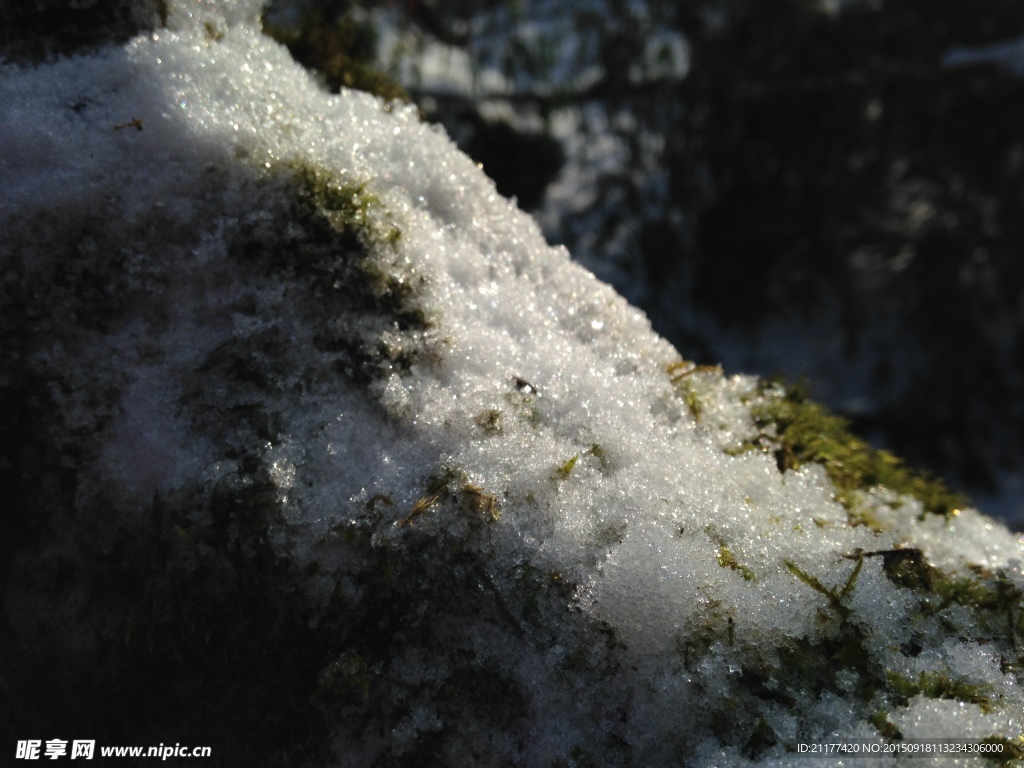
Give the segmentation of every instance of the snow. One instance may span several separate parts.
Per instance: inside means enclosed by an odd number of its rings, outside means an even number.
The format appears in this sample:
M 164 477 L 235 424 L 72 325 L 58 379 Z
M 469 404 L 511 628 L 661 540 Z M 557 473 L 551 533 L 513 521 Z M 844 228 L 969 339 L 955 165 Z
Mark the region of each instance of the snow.
M 106 381 L 119 392 L 80 493 L 142 504 L 195 483 L 215 489 L 244 463 L 224 447 L 241 445 L 262 460 L 287 526 L 276 533 L 300 561 L 342 570 L 358 585 L 361 567 L 334 534 L 347 528 L 372 530 L 374 546 L 448 567 L 447 540 L 464 541 L 498 594 L 514 605 L 526 568 L 566 585 L 566 599 L 540 603 L 547 641 L 480 622 L 465 631 L 476 649 L 526 692 L 528 702 L 518 738 L 480 721 L 465 737 L 524 765 L 545 764 L 613 728 L 633 764 L 787 764 L 795 741 L 879 736 L 868 718 L 883 709 L 906 736 L 1020 737 L 1024 700 L 1009 639 L 968 605 L 942 605 L 928 615 L 920 593 L 892 581 L 880 553 L 911 547 L 942 572 L 1024 587 L 1024 545 L 1002 526 L 968 509 L 951 519 L 922 514 L 919 502 L 876 489 L 863 496 L 879 526 L 852 525 L 823 469 L 812 465 L 782 473 L 769 452 L 736 450 L 758 433 L 748 409 L 766 395 L 753 378 L 698 371 L 690 374 L 703 402 L 698 419 L 675 389 L 668 367 L 680 359 L 640 312 L 543 238 L 535 222 L 497 194 L 491 181 L 438 130 L 419 121 L 416 110 L 352 91 L 330 96 L 276 44 L 258 32 L 259 3 L 169 2 L 168 27 L 116 49 L 0 73 L 0 226 L 17 249 L 0 250 L 5 264 L 45 265 L 69 252 L 56 245 L 89 227 L 101 233 L 98 250 L 78 249 L 103 274 L 119 259 L 132 305 L 36 361 Z M 395 227 L 402 235 L 390 244 L 367 236 L 370 262 L 393 282 L 407 286 L 427 325 L 411 329 L 326 297 L 317 307 L 284 276 L 240 265 L 231 245 L 240 228 L 283 250 L 293 234 L 278 225 L 296 196 L 291 171 L 307 167 L 376 196 L 370 227 Z M 991 690 L 992 710 L 954 699 L 856 691 L 869 669 L 904 675 L 940 674 Z M 387 352 L 369 386 L 330 367 L 341 358 L 318 344 L 322 332 L 378 341 Z M 864 669 L 837 663 L 835 678 L 817 690 L 787 663 L 853 635 L 869 656 Z M 274 370 L 268 386 L 233 391 L 218 376 L 218 350 L 249 344 L 249 358 Z M 763 720 L 779 740 L 751 758 L 742 751 L 749 734 L 716 732 L 713 717 L 727 699 L 738 702 L 737 724 Z M 431 702 L 423 702 L 392 733 L 389 748 L 396 756 L 445 724 Z M 433 658 L 397 658 L 390 673 L 413 687 L 441 679 L 456 661 L 435 648 Z M 259 440 L 222 415 L 255 402 L 278 424 Z M 616 640 L 609 649 L 580 647 L 580 672 L 567 666 L 578 627 L 609 627 Z M 70 392 L 59 406 L 84 422 L 96 422 L 93 405 Z M 482 529 L 450 500 L 461 494 L 485 513 Z M 778 697 L 751 695 L 746 678 L 754 668 Z M 833 600 L 795 575 L 797 569 L 842 597 Z M 435 537 L 435 549 L 412 548 L 421 536 Z M 596 670 L 605 663 L 626 671 L 602 678 Z M 447 482 L 430 494 L 432 475 Z

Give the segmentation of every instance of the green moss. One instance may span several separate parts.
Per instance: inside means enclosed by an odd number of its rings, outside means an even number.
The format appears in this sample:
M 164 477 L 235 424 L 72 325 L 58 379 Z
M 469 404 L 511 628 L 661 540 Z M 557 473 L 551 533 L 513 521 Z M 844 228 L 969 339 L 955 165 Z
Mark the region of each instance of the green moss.
M 856 696 L 864 702 L 871 701 L 879 688 L 885 687 L 886 681 L 883 672 L 877 668 L 865 646 L 866 638 L 862 627 L 841 615 L 836 635 L 812 640 L 800 638 L 778 650 L 778 666 L 769 670 L 777 694 L 788 697 L 794 701 L 805 701 L 808 695 L 816 696 L 826 691 L 835 692 L 840 689 L 836 677 L 841 670 L 857 674 Z M 825 620 L 834 621 L 833 617 L 826 615 Z
M 771 391 L 766 381 L 761 388 L 763 400 L 751 406 L 751 414 L 761 433 L 755 442 L 763 448 L 774 452 L 781 471 L 796 469 L 808 462 L 822 464 L 837 490 L 837 498 L 852 514 L 857 515 L 858 499 L 857 492 L 876 487 L 883 487 L 919 499 L 926 513 L 950 516 L 968 504 L 965 498 L 949 490 L 943 482 L 912 471 L 888 451 L 875 449 L 849 431 L 847 421 L 808 399 L 805 390 L 799 386 L 788 387 L 782 395 Z
M 565 480 L 570 476 L 579 458 L 579 454 L 575 454 L 563 464 L 555 470 L 553 477 L 557 480 Z
M 405 372 L 418 362 L 431 363 L 433 359 L 418 335 L 406 332 L 426 330 L 431 324 L 418 300 L 421 281 L 392 266 L 400 232 L 378 197 L 369 191 L 366 181 L 348 181 L 318 166 L 295 161 L 283 163 L 263 180 L 268 186 L 268 206 L 274 209 L 281 197 L 290 202 L 270 220 L 260 217 L 242 220 L 230 243 L 230 253 L 250 271 L 257 270 L 303 288 L 316 311 L 338 319 L 331 323 L 318 323 L 312 343 L 318 352 L 329 354 L 336 362 L 336 371 L 358 382 L 370 381 L 382 373 Z M 252 368 L 253 375 L 243 383 L 257 391 L 266 385 L 295 378 L 296 367 L 279 362 L 296 356 L 288 338 L 268 338 L 277 331 L 269 328 L 261 342 L 273 343 L 274 354 L 251 353 L 211 356 L 222 368 L 228 358 L 233 366 Z M 355 334 L 344 318 L 356 315 L 372 320 L 381 332 L 374 334 Z M 253 298 L 252 305 L 239 308 L 248 315 L 266 311 Z
M 429 480 L 423 496 L 418 499 L 409 514 L 399 522 L 400 527 L 409 526 L 419 517 L 429 511 L 442 506 L 447 502 L 454 500 L 459 503 L 447 509 L 458 511 L 461 505 L 461 511 L 471 513 L 471 520 L 478 522 L 494 522 L 501 518 L 501 508 L 497 497 L 478 486 L 469 483 L 465 475 L 446 468 L 442 473 Z
M 888 717 L 889 713 L 882 709 L 878 709 L 869 719 L 869 722 L 877 729 L 881 736 L 887 739 L 900 740 L 904 737 L 897 727 L 890 722 Z
M 853 557 L 861 560 L 871 557 L 881 557 L 883 561 L 883 572 L 894 585 L 920 593 L 921 598 L 920 611 L 923 616 L 933 616 L 953 605 L 969 608 L 991 640 L 1000 639 L 1011 649 L 1017 649 L 1018 638 L 1024 630 L 1024 592 L 1014 584 L 1001 572 L 992 573 L 980 567 L 972 568 L 974 576 L 961 573 L 948 574 L 928 563 L 921 549 L 907 547 L 867 552 L 858 550 Z
M 790 560 L 784 560 L 787 569 L 801 581 L 827 598 L 832 608 L 844 619 L 849 616 L 849 608 L 842 602 L 853 590 L 859 577 L 863 564 L 863 557 L 858 557 L 854 566 L 842 588 L 832 587 L 827 587 L 815 577 L 802 569 Z
M 667 366 L 671 381 L 678 395 L 683 399 L 695 420 L 700 420 L 705 409 L 699 390 L 699 382 L 708 374 L 722 375 L 722 370 L 719 366 L 699 365 L 690 361 L 681 360 Z
M 960 605 L 975 605 L 979 606 L 987 604 L 991 598 L 991 591 L 981 582 L 977 579 L 964 576 L 955 575 L 939 579 L 934 585 L 935 592 L 942 598 L 942 602 L 937 610 L 941 610 L 949 605 L 955 604 Z
M 727 567 L 740 573 L 746 581 L 754 581 L 756 578 L 753 572 L 747 567 L 739 563 L 729 548 L 724 545 L 720 545 L 718 549 L 717 556 L 718 564 L 722 567 Z
M 993 574 L 981 568 L 976 568 L 974 577 L 955 575 L 948 576 L 938 571 L 935 578 L 929 585 L 932 593 L 942 599 L 938 605 L 925 604 L 923 609 L 938 612 L 953 604 L 972 608 L 983 627 L 995 637 L 1005 641 L 1008 646 L 1019 654 L 1019 637 L 1024 631 L 1024 593 L 1001 572 Z M 1015 664 L 1021 662 L 1018 654 Z
M 977 705 L 986 713 L 992 711 L 995 707 L 992 697 L 992 687 L 986 684 L 970 683 L 963 678 L 953 679 L 943 673 L 935 672 L 921 672 L 916 679 L 890 672 L 887 676 L 891 688 L 902 700 L 908 700 L 918 695 L 923 695 L 928 698 L 956 700 Z
M 401 231 L 391 224 L 389 215 L 377 196 L 367 190 L 368 181 L 357 182 L 342 180 L 335 174 L 315 166 L 296 163 L 285 167 L 285 171 L 290 171 L 303 195 L 312 202 L 332 226 L 339 232 L 351 232 L 368 239 L 369 245 L 387 245 L 394 247 L 401 238 Z
M 695 390 L 692 381 L 688 379 L 685 379 L 676 384 L 676 388 L 695 420 L 700 420 L 703 414 L 704 408 L 699 396 Z

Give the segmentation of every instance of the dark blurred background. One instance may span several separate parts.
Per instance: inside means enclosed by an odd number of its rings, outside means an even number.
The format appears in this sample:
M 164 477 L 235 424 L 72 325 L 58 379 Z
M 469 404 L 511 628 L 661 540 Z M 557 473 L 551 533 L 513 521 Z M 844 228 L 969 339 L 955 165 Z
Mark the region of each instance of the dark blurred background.
M 267 16 L 268 26 L 288 38 L 297 57 L 320 72 L 329 86 L 382 87 L 373 72 L 386 71 L 428 119 L 440 122 L 507 194 L 536 214 L 546 234 L 638 305 L 685 357 L 742 372 L 806 380 L 816 397 L 850 420 L 855 431 L 968 492 L 983 509 L 1024 527 L 1024 79 L 1024 3 L 1014 0 L 720 0 L 569 2 L 429 0 L 371 3 L 277 1 Z

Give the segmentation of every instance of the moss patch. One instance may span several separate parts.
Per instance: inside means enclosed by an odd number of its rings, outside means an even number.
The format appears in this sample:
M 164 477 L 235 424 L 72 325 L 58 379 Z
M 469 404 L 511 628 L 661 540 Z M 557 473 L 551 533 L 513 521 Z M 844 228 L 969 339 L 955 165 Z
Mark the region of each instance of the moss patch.
M 700 384 L 710 375 L 722 375 L 722 370 L 719 366 L 707 365 L 699 365 L 693 362 L 685 360 L 681 360 L 667 366 L 666 370 L 677 393 L 687 405 L 694 419 L 700 421 L 705 409 L 703 397 L 706 393 L 702 393 Z
M 889 686 L 904 702 L 918 695 L 923 695 L 928 698 L 957 700 L 978 705 L 985 713 L 994 710 L 991 686 L 969 682 L 963 679 L 952 679 L 945 674 L 921 672 L 916 679 L 893 673 L 888 674 Z
M 557 481 L 568 479 L 572 472 L 579 458 L 579 454 L 575 454 L 556 469 L 552 477 Z
M 815 577 L 802 569 L 790 560 L 785 560 L 784 563 L 788 570 L 801 581 L 827 598 L 831 607 L 844 619 L 849 616 L 849 609 L 844 603 L 845 598 L 853 591 L 860 574 L 863 564 L 863 557 L 859 557 L 842 587 L 828 587 Z
M 875 449 L 849 431 L 847 421 L 810 399 L 802 386 L 788 386 L 780 393 L 776 384 L 764 382 L 761 387 L 762 399 L 751 406 L 751 413 L 761 434 L 753 443 L 774 453 L 780 470 L 796 469 L 808 462 L 822 464 L 837 490 L 837 499 L 856 516 L 858 503 L 857 492 L 879 486 L 919 499 L 926 513 L 950 516 L 969 504 L 964 497 L 953 492 L 941 481 L 913 471 L 898 458 L 886 451 Z
M 718 547 L 717 558 L 718 564 L 722 567 L 727 567 L 740 573 L 745 580 L 753 582 L 756 578 L 753 572 L 747 567 L 739 563 L 730 549 L 724 545 Z
M 368 181 L 355 182 L 339 179 L 337 175 L 320 168 L 296 163 L 285 167 L 293 176 L 302 196 L 316 207 L 333 228 L 340 232 L 348 232 L 365 239 L 368 244 L 395 246 L 401 237 L 401 231 L 391 223 L 389 215 L 376 195 L 368 191 Z

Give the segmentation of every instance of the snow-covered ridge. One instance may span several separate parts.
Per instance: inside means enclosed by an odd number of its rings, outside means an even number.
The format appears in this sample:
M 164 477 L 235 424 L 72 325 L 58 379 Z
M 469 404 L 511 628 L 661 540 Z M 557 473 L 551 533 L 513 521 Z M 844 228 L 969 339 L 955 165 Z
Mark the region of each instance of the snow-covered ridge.
M 810 464 L 782 473 L 772 452 L 749 449 L 761 434 L 750 408 L 775 396 L 754 379 L 687 367 L 638 311 L 555 248 L 440 131 L 420 122 L 414 110 L 351 91 L 332 97 L 258 28 L 259 3 L 169 3 L 168 28 L 93 55 L 0 72 L 0 214 L 4 270 L 47 287 L 20 364 L 53 381 L 57 417 L 70 434 L 87 434 L 76 501 L 83 510 L 110 504 L 112 526 L 161 497 L 205 496 L 214 512 L 225 496 L 275 510 L 274 545 L 318 573 L 309 592 L 364 605 L 381 559 L 424 580 L 387 586 L 408 605 L 378 607 L 428 632 L 395 638 L 378 659 L 354 640 L 346 653 L 372 672 L 367 687 L 382 723 L 338 720 L 336 760 L 355 765 L 412 754 L 429 737 L 447 759 L 537 765 L 582 757 L 624 765 L 786 764 L 796 743 L 848 737 L 987 737 L 1018 745 L 1024 723 L 1019 657 L 1023 546 L 1006 529 L 968 509 L 948 518 L 924 513 L 919 500 L 865 488 L 856 526 L 822 467 Z M 442 691 L 469 673 L 499 680 L 517 706 L 507 721 L 469 710 L 457 724 Z

